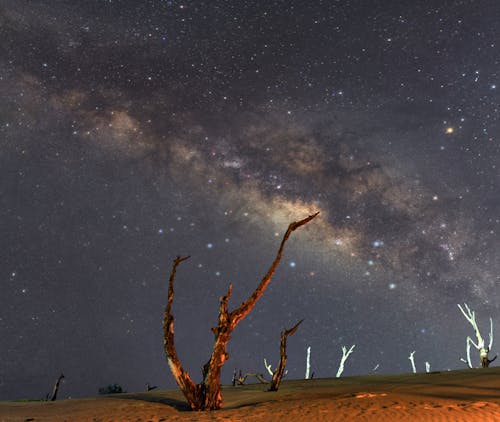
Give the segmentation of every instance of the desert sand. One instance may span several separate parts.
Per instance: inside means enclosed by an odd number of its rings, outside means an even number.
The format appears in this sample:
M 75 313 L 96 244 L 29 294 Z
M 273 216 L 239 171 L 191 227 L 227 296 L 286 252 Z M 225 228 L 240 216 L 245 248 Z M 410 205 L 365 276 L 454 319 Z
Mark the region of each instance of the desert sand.
M 93 422 L 126 421 L 142 422 L 151 421 L 227 421 L 364 421 L 500 421 L 500 367 L 442 372 L 395 375 L 381 375 L 305 380 L 285 380 L 278 392 L 267 392 L 264 384 L 251 384 L 237 387 L 227 386 L 223 388 L 224 409 L 210 412 L 191 412 L 179 390 L 155 390 L 145 393 L 128 393 L 90 398 L 63 400 L 52 402 L 0 402 L 0 421 L 72 422 L 87 421 Z

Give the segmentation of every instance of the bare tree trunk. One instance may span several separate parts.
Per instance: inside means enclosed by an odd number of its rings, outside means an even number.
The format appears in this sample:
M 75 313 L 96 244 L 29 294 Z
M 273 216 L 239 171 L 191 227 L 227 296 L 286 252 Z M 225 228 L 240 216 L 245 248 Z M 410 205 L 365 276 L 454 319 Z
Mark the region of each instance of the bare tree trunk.
M 65 377 L 64 376 L 61 372 L 61 374 L 56 381 L 56 382 L 54 386 L 52 395 L 50 399 L 50 401 L 56 401 L 59 388 L 61 380 Z
M 287 359 L 286 350 L 287 337 L 295 333 L 299 326 L 304 320 L 300 320 L 295 326 L 290 329 L 285 329 L 281 332 L 280 349 L 280 361 L 278 366 L 276 370 L 273 374 L 271 385 L 268 391 L 278 391 L 283 375 L 285 371 L 286 363 Z
M 203 379 L 200 384 L 195 384 L 188 373 L 183 368 L 177 355 L 174 342 L 174 319 L 171 310 L 174 293 L 173 285 L 177 268 L 180 263 L 188 259 L 189 257 L 176 257 L 173 263 L 169 281 L 168 298 L 163 320 L 164 338 L 164 348 L 169 366 L 176 382 L 186 398 L 192 410 L 213 410 L 220 409 L 222 402 L 220 384 L 221 369 L 228 357 L 226 350 L 232 332 L 238 324 L 252 309 L 257 301 L 263 294 L 269 284 L 280 261 L 285 244 L 292 232 L 309 222 L 320 213 L 316 213 L 304 219 L 290 224 L 283 238 L 275 258 L 265 275 L 256 289 L 248 299 L 232 312 L 228 312 L 228 302 L 232 292 L 232 285 L 230 284 L 226 295 L 220 299 L 218 323 L 212 330 L 215 336 L 213 351 L 209 360 L 202 368 Z

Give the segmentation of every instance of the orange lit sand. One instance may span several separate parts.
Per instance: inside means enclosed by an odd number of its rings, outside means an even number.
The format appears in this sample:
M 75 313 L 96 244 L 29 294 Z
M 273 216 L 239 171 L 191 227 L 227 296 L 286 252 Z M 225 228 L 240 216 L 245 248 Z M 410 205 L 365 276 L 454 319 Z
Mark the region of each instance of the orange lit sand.
M 188 412 L 182 394 L 176 390 L 166 390 L 50 402 L 0 402 L 0 421 L 40 421 L 49 422 L 66 421 L 70 422 L 139 421 L 266 421 L 385 421 L 500 421 L 500 368 L 491 368 L 424 374 L 415 374 L 352 377 L 336 379 L 298 380 L 284 381 L 278 393 L 266 392 L 262 383 L 236 387 L 227 386 L 223 390 L 224 410 L 212 412 Z

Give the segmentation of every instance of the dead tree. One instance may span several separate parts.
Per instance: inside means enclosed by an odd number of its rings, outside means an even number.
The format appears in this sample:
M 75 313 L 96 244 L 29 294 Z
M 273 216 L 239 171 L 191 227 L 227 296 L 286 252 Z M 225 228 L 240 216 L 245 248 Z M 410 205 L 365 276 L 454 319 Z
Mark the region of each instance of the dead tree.
M 347 346 L 342 346 L 342 351 L 343 355 L 340 362 L 338 370 L 336 376 L 336 378 L 340 378 L 344 370 L 344 365 L 346 361 L 355 348 L 355 345 L 352 345 L 348 351 L 346 347 Z
M 311 346 L 308 346 L 307 350 L 306 359 L 306 366 L 305 379 L 310 379 L 312 378 L 310 374 L 310 360 L 311 350 Z
M 270 282 L 282 257 L 282 253 L 285 245 L 292 232 L 314 219 L 320 213 L 315 213 L 302 220 L 290 224 L 282 240 L 274 260 L 266 273 L 255 290 L 246 301 L 233 311 L 228 311 L 228 304 L 232 291 L 232 284 L 230 284 L 226 295 L 220 298 L 218 324 L 211 329 L 215 336 L 213 350 L 209 360 L 202 368 L 202 381 L 198 384 L 194 383 L 188 372 L 184 370 L 176 352 L 174 341 L 174 318 L 171 311 L 174 294 L 173 286 L 176 272 L 178 265 L 189 258 L 179 256 L 174 259 L 169 281 L 168 298 L 164 314 L 163 326 L 164 336 L 164 348 L 169 366 L 174 378 L 187 400 L 192 410 L 213 410 L 220 409 L 222 404 L 220 381 L 221 369 L 228 357 L 226 350 L 232 331 L 245 317 L 253 308 L 257 301 L 263 294 Z
M 61 382 L 64 377 L 64 376 L 61 372 L 61 374 L 56 381 L 54 385 L 53 392 L 50 398 L 50 401 L 56 401 L 59 388 Z
M 274 371 L 270 387 L 268 391 L 278 391 L 281 381 L 285 372 L 286 363 L 287 359 L 286 350 L 287 337 L 294 334 L 303 320 L 300 320 L 295 326 L 290 329 L 285 329 L 281 332 L 280 345 L 280 360 L 277 369 Z
M 490 363 L 496 359 L 496 355 L 491 361 L 488 357 L 490 351 L 493 343 L 493 322 L 491 316 L 490 319 L 489 344 L 487 348 L 485 345 L 485 342 L 479 330 L 475 317 L 475 311 L 472 311 L 466 303 L 464 303 L 465 311 L 460 304 L 457 305 L 464 316 L 474 329 L 477 340 L 477 345 L 468 335 L 467 339 L 468 355 L 468 366 L 471 367 L 469 349 L 470 351 L 470 343 L 479 351 L 481 365 L 484 369 L 484 367 L 488 367 Z
M 412 351 L 414 352 L 411 352 L 409 357 L 407 358 L 410 360 L 412 368 L 413 373 L 417 373 L 414 359 L 414 355 L 416 351 Z

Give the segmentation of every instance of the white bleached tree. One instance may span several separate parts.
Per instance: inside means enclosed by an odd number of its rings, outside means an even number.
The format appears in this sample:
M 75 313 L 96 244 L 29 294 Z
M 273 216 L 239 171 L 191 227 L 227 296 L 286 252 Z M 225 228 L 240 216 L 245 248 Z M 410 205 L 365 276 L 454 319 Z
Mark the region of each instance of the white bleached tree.
M 467 364 L 472 367 L 470 359 L 470 343 L 479 351 L 481 365 L 483 368 L 488 367 L 490 363 L 496 359 L 496 355 L 491 361 L 488 356 L 491 349 L 493 342 L 493 322 L 490 316 L 490 321 L 489 342 L 488 347 L 485 346 L 485 342 L 479 330 L 477 322 L 475 316 L 475 311 L 471 310 L 465 302 L 463 308 L 460 304 L 456 304 L 466 319 L 472 326 L 475 332 L 477 343 L 474 342 L 471 337 L 467 336 L 467 350 L 468 354 L 467 359 Z
M 344 370 L 344 365 L 347 359 L 352 352 L 353 352 L 355 345 L 352 345 L 348 351 L 346 347 L 347 346 L 342 346 L 342 350 L 343 354 L 336 376 L 338 378 L 340 377 Z
M 309 345 L 307 349 L 306 362 L 306 366 L 305 379 L 309 379 L 311 378 L 310 371 L 310 362 L 311 348 Z
M 410 360 L 412 367 L 413 373 L 416 373 L 416 368 L 414 358 L 415 351 L 414 351 L 412 352 L 411 352 L 409 357 L 407 358 Z

